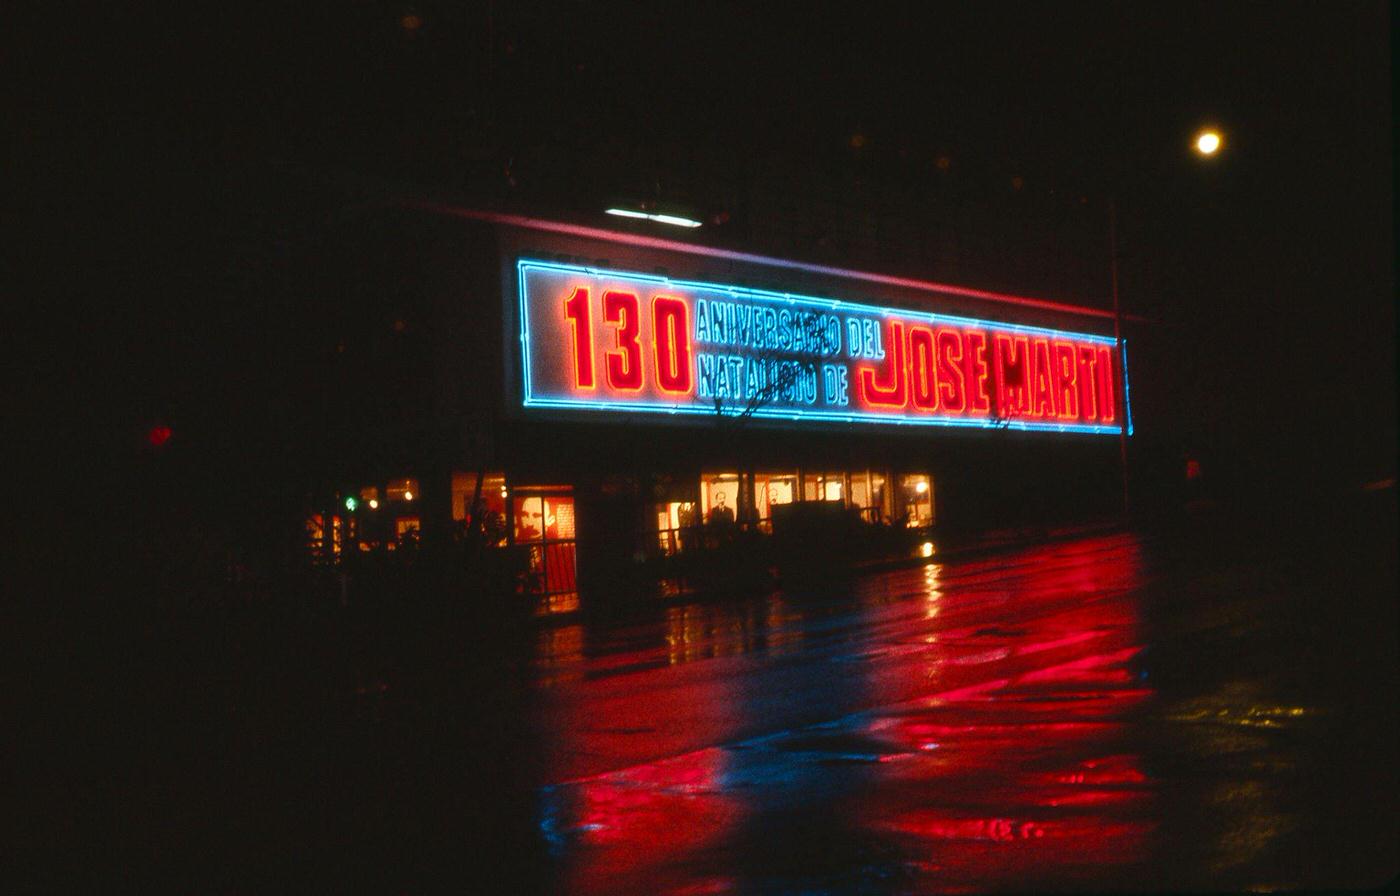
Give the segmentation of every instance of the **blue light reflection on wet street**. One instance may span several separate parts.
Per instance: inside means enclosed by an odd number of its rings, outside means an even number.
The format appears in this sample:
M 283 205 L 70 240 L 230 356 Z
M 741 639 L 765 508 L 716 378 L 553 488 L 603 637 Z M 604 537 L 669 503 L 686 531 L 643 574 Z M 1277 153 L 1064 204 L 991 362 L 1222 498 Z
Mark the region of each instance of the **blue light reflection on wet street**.
M 633 621 L 543 629 L 536 644 L 537 728 L 547 769 L 539 820 L 562 892 L 904 892 L 1002 889 L 1298 886 L 1329 870 L 1307 858 L 1328 846 L 1314 835 L 1338 810 L 1300 781 L 1327 779 L 1318 728 L 1341 709 L 1306 683 L 1268 672 L 1289 642 L 1259 635 L 1267 657 L 1230 666 L 1209 658 L 1210 644 L 1247 640 L 1271 588 L 1300 589 L 1260 557 L 1193 574 L 1189 596 L 1178 593 L 1170 546 L 1114 534 L 993 557 L 872 574 L 818 593 L 783 593 L 739 603 L 673 606 Z M 1377 839 L 1395 824 L 1393 811 L 1373 821 L 1361 839 Z M 1213 674 L 1191 669 L 1199 646 Z

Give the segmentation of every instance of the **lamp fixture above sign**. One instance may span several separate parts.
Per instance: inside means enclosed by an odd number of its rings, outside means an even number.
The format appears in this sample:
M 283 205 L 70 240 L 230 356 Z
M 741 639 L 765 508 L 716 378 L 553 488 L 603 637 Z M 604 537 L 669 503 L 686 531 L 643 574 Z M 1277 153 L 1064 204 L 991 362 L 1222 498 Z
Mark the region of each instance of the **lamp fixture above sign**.
M 606 210 L 606 214 L 625 218 L 642 219 L 660 223 L 689 228 L 697 228 L 703 226 L 700 221 L 675 215 L 650 213 L 642 211 L 614 207 Z

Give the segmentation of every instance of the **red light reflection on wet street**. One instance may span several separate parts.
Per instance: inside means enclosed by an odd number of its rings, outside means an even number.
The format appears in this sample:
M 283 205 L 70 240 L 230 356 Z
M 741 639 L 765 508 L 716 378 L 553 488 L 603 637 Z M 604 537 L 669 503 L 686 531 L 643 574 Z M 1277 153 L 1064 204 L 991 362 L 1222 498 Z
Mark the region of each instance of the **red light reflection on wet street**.
M 1141 579 L 1138 545 L 1120 535 L 1024 552 L 1014 558 L 896 571 L 858 582 L 845 596 L 785 595 L 742 606 L 681 608 L 658 621 L 610 629 L 591 643 L 587 630 L 545 632 L 540 643 L 541 734 L 549 744 L 554 783 L 544 790 L 542 823 L 568 892 L 715 892 L 807 885 L 857 890 L 868 877 L 898 889 L 981 889 L 1037 882 L 1089 883 L 1115 880 L 1114 870 L 1145 860 L 1153 833 L 1154 785 L 1124 731 L 1152 695 L 1133 668 L 1142 646 L 1133 594 Z M 840 853 L 840 874 L 832 879 L 831 854 Z

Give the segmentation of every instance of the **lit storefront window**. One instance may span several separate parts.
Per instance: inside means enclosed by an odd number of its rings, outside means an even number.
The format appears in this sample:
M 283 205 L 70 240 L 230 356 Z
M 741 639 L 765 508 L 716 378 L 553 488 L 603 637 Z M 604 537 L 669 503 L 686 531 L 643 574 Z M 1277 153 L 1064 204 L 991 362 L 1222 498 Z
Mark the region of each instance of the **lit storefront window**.
M 886 477 L 883 473 L 871 471 L 852 472 L 851 479 L 849 505 L 860 510 L 862 519 L 868 522 L 877 523 L 889 515 L 887 503 Z
M 845 485 L 846 473 L 839 472 L 807 473 L 803 476 L 804 488 L 804 499 L 808 501 L 829 501 L 844 502 L 846 492 Z
M 520 544 L 575 539 L 574 515 L 574 503 L 572 497 L 555 496 L 523 497 L 517 496 L 514 501 L 515 543 Z
M 727 525 L 736 522 L 739 504 L 740 482 L 738 473 L 727 472 L 706 474 L 702 477 L 701 488 L 701 503 L 703 522 L 710 525 Z
M 504 475 L 498 472 L 483 474 L 478 494 L 477 473 L 457 471 L 452 474 L 452 507 L 453 519 L 465 526 L 473 523 L 485 537 L 487 546 L 504 547 L 508 540 L 506 506 L 508 492 Z M 474 513 L 472 506 L 474 499 L 478 502 Z
M 511 542 L 526 551 L 526 576 L 522 584 L 522 591 L 547 597 L 568 595 L 570 605 L 576 605 L 576 546 L 575 505 L 573 496 L 553 487 L 547 490 L 522 486 L 512 490 L 510 502 L 512 535 Z M 553 601 L 547 609 L 565 609 L 558 601 Z
M 761 523 L 772 521 L 772 507 L 794 503 L 798 498 L 798 477 L 795 472 L 785 473 L 759 473 L 754 475 L 755 502 L 757 506 L 758 516 Z
M 657 514 L 659 547 L 662 553 L 669 556 L 688 548 L 692 537 L 692 532 L 698 524 L 696 509 L 697 505 L 693 502 L 674 502 L 658 505 Z
M 852 471 L 763 471 L 750 474 L 733 471 L 708 471 L 699 476 L 698 503 L 686 500 L 682 491 L 670 495 L 672 500 L 653 505 L 659 550 L 669 556 L 700 544 L 714 545 L 726 526 L 746 527 L 755 523 L 760 532 L 772 533 L 775 508 L 800 502 L 834 503 L 858 513 L 863 521 L 876 524 L 894 520 L 916 528 L 933 525 L 932 481 L 925 474 L 897 478 L 898 488 L 893 488 L 888 472 L 864 469 Z
M 904 514 L 905 525 L 910 528 L 922 528 L 934 525 L 934 506 L 932 481 L 927 474 L 908 474 L 899 477 L 899 494 Z
M 319 553 L 322 557 L 326 556 L 328 530 L 325 524 L 325 517 L 320 514 L 313 514 L 306 519 L 305 528 L 308 546 L 313 553 Z M 330 554 L 337 557 L 340 553 L 345 532 L 345 523 L 339 515 L 332 515 L 330 519 L 329 533 L 330 537 Z

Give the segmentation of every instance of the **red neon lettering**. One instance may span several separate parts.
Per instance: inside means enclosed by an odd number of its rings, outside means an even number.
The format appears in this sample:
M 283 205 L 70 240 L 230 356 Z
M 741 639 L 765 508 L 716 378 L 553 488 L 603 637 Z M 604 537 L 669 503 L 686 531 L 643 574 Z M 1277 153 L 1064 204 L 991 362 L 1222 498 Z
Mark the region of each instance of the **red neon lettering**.
M 583 390 L 592 390 L 596 387 L 593 360 L 593 351 L 589 302 L 589 289 L 579 286 L 564 303 L 565 315 L 572 327 L 575 382 L 577 388 Z
M 999 413 L 1006 415 L 1029 413 L 1030 407 L 1027 385 L 1028 375 L 1028 342 L 1026 338 L 998 334 L 995 338 L 995 365 L 997 385 L 997 405 Z
M 929 327 L 911 325 L 908 333 L 911 394 L 913 406 L 918 409 L 933 411 L 937 409 L 937 396 L 935 366 L 934 335 Z
M 1038 417 L 1053 417 L 1055 412 L 1054 406 L 1050 347 L 1049 340 L 1043 337 L 1037 337 L 1030 341 L 1032 346 L 1031 360 L 1033 395 L 1032 413 Z
M 682 299 L 658 295 L 653 298 L 652 310 L 654 353 L 658 386 L 663 393 L 684 395 L 690 393 L 692 386 L 692 370 L 690 336 L 689 307 Z
M 1070 343 L 1057 340 L 1053 344 L 1055 404 L 1058 418 L 1062 420 L 1075 420 L 1078 416 L 1077 391 L 1075 387 L 1075 357 L 1074 346 Z
M 877 384 L 875 367 L 858 367 L 859 380 L 866 403 L 874 407 L 893 408 L 905 408 L 908 403 L 908 380 L 906 368 L 904 332 L 903 323 L 890 320 L 888 344 L 890 348 L 890 355 L 886 363 L 889 382 L 885 385 Z
M 938 403 L 946 412 L 962 412 L 965 406 L 964 382 L 962 368 L 962 340 L 958 332 L 950 328 L 938 328 L 935 337 L 937 361 L 937 377 Z
M 966 406 L 968 411 L 975 413 L 984 413 L 990 410 L 990 398 L 988 384 L 987 337 L 985 333 L 978 331 L 965 331 L 963 335 L 963 360 L 967 395 Z
M 1114 422 L 1116 418 L 1116 397 L 1114 393 L 1114 383 L 1112 350 L 1107 347 L 1099 347 L 1097 351 L 1097 366 L 1100 415 L 1103 422 Z
M 639 320 L 639 300 L 635 294 L 621 291 L 607 291 L 603 297 L 604 315 L 607 322 L 618 326 L 615 332 L 615 349 L 605 352 L 608 382 L 616 390 L 638 392 L 643 387 L 642 352 L 638 337 L 640 331 Z
M 1097 397 L 1097 356 L 1095 347 L 1091 345 L 1079 345 L 1076 350 L 1078 374 L 1078 390 L 1081 409 L 1085 419 L 1090 420 L 1097 419 L 1099 415 Z

